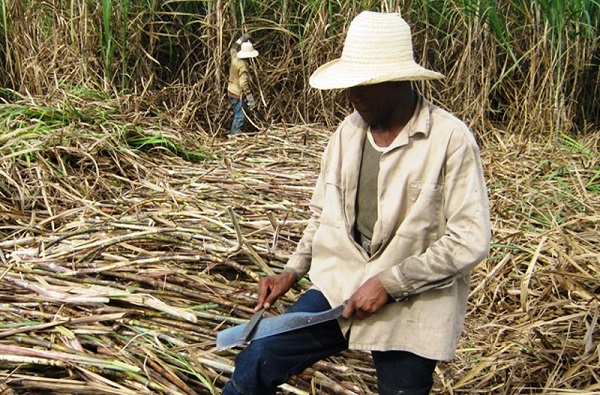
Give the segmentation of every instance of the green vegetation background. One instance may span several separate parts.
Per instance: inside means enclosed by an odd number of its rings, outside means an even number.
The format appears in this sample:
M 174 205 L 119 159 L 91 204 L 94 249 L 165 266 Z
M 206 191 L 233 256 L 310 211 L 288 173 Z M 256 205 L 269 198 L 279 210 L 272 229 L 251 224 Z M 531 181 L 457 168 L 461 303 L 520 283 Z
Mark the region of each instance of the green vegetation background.
M 600 8 L 598 0 L 453 0 L 343 1 L 267 0 L 255 1 L 67 0 L 55 1 L 1 0 L 0 5 L 0 82 L 2 98 L 7 104 L 28 96 L 58 97 L 65 105 L 52 104 L 63 116 L 102 118 L 102 113 L 77 114 L 74 101 L 123 98 L 116 110 L 123 113 L 140 110 L 150 113 L 166 113 L 180 125 L 218 136 L 227 128 L 229 105 L 225 98 L 229 46 L 244 32 L 249 33 L 261 55 L 255 61 L 256 81 L 261 110 L 272 122 L 285 124 L 316 123 L 334 124 L 349 111 L 340 92 L 320 92 L 308 87 L 308 77 L 321 64 L 340 55 L 348 22 L 362 10 L 399 11 L 412 27 L 417 61 L 448 76 L 446 80 L 419 86 L 429 97 L 466 119 L 481 139 L 502 132 L 547 137 L 572 133 L 585 133 L 597 129 L 600 116 L 599 46 Z

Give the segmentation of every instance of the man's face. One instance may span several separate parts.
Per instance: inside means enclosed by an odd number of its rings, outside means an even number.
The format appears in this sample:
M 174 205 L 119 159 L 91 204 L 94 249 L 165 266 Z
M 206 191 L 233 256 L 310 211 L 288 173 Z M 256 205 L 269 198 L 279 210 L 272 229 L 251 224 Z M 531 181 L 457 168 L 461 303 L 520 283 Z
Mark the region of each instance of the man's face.
M 398 82 L 385 82 L 378 84 L 352 87 L 347 90 L 347 97 L 349 101 L 367 124 L 371 126 L 379 124 L 386 124 L 398 108 L 400 91 Z

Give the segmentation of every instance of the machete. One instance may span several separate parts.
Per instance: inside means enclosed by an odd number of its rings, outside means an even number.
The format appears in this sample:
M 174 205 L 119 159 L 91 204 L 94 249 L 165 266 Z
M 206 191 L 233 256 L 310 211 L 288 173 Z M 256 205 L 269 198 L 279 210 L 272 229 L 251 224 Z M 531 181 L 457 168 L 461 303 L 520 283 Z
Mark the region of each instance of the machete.
M 332 309 L 321 312 L 297 312 L 287 313 L 275 316 L 267 317 L 261 319 L 262 312 L 255 314 L 248 323 L 242 324 L 222 330 L 217 333 L 217 348 L 221 349 L 239 345 L 245 342 L 259 339 L 277 334 L 283 333 L 317 324 L 335 319 L 341 316 L 345 303 Z
M 260 111 L 255 108 L 250 109 L 245 102 L 242 107 L 242 110 L 247 120 L 259 131 L 264 128 L 265 131 L 269 129 L 271 125 Z M 259 122 L 256 122 L 253 117 L 252 114 L 256 116 Z
M 265 310 L 264 307 L 254 314 L 247 324 L 246 323 L 242 332 L 239 337 L 239 340 L 243 342 L 251 339 L 252 337 L 253 331 L 260 320 L 261 320 Z

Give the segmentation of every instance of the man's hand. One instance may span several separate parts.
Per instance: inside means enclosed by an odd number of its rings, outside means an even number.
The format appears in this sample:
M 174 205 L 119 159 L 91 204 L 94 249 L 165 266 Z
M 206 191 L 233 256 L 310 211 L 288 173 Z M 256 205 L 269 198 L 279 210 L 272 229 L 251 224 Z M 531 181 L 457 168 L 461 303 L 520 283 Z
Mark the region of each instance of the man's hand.
M 284 294 L 297 282 L 297 278 L 295 274 L 290 272 L 284 272 L 280 274 L 260 278 L 259 282 L 258 299 L 255 311 L 259 311 L 262 307 L 269 308 L 280 296 Z
M 343 318 L 347 319 L 354 315 L 360 320 L 368 317 L 377 312 L 387 303 L 389 296 L 385 289 L 377 277 L 372 277 L 363 284 L 350 298 L 342 314 Z
M 241 46 L 242 43 L 250 40 L 251 37 L 250 36 L 248 33 L 245 33 L 237 39 L 236 44 L 239 46 L 237 47 Z
M 252 94 L 247 94 L 245 97 L 245 101 L 249 109 L 250 108 L 252 110 L 254 109 L 256 105 Z

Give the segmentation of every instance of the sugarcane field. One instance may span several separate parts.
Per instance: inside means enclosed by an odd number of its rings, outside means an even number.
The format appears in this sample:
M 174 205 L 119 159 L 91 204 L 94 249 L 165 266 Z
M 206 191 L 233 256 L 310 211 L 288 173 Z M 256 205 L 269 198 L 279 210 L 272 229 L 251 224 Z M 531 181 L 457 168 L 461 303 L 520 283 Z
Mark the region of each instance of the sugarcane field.
M 490 204 L 491 250 L 471 273 L 465 322 L 454 359 L 436 363 L 431 394 L 600 394 L 600 4 L 597 0 L 515 1 L 434 0 L 280 1 L 251 0 L 53 1 L 0 0 L 0 394 L 173 394 L 220 394 L 235 369 L 234 359 L 248 343 L 217 347 L 218 333 L 248 323 L 255 314 L 259 278 L 280 273 L 296 249 L 312 214 L 310 205 L 327 144 L 341 121 L 354 110 L 343 89 L 322 90 L 311 87 L 308 80 L 318 67 L 340 57 L 351 20 L 362 11 L 397 12 L 410 24 L 416 62 L 445 76 L 442 80 L 412 81 L 414 91 L 463 120 L 477 140 Z M 379 394 L 377 376 L 371 352 L 350 349 L 317 362 L 278 387 L 279 394 Z M 233 134 L 235 100 L 228 87 L 234 45 L 250 52 L 247 63 L 252 104 L 242 106 L 245 121 L 238 134 Z M 264 319 L 282 314 L 313 284 L 306 275 L 264 312 Z

